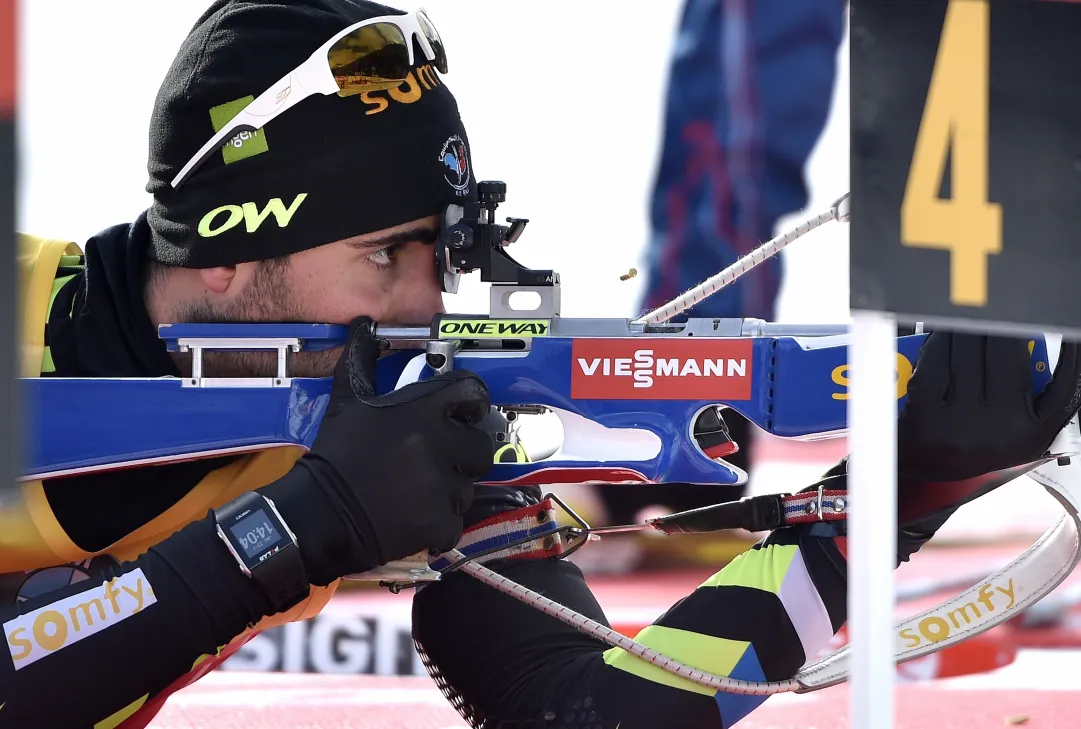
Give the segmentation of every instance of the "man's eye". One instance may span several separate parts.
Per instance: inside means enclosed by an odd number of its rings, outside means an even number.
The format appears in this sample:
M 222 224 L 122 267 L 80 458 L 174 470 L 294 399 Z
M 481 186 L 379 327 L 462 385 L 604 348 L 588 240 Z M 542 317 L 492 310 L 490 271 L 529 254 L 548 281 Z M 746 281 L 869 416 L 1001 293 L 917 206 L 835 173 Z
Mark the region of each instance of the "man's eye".
M 365 258 L 375 266 L 381 268 L 390 268 L 394 263 L 395 245 L 370 253 Z

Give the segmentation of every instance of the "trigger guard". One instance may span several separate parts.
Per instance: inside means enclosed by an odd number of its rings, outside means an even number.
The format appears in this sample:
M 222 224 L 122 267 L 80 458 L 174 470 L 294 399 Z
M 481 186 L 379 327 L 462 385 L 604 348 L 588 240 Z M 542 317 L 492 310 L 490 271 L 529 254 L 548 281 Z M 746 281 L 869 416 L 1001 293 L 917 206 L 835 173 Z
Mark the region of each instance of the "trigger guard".
M 580 468 L 587 464 L 596 467 L 631 468 L 642 473 L 648 483 L 679 482 L 724 486 L 744 486 L 749 480 L 749 473 L 720 457 L 710 458 L 699 445 L 693 431 L 701 411 L 694 414 L 685 430 L 681 434 L 678 429 L 630 428 L 638 434 L 631 450 L 623 450 L 628 446 L 611 441 L 602 435 L 598 441 L 589 438 L 590 431 L 609 434 L 614 430 L 622 430 L 621 426 L 607 425 L 575 412 L 548 405 L 561 421 L 565 439 L 558 449 L 547 457 L 526 466 L 522 464 L 496 463 L 495 468 L 515 475 L 503 476 L 500 480 L 520 478 L 533 471 L 554 468 Z M 411 358 L 401 371 L 394 388 L 398 390 L 423 379 L 431 373 L 425 354 L 419 353 Z M 643 460 L 641 438 L 643 434 L 656 441 L 657 451 Z M 580 439 L 575 437 L 576 425 L 586 428 Z M 666 437 L 675 435 L 676 445 L 665 445 Z M 646 462 L 659 457 L 660 461 L 649 466 Z

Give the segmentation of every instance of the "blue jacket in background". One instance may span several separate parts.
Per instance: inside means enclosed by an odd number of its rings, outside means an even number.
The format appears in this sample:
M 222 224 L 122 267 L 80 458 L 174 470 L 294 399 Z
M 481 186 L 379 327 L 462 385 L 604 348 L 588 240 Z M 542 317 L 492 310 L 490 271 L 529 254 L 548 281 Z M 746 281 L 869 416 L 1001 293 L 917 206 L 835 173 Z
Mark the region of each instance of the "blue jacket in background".
M 669 78 L 661 157 L 651 201 L 651 238 L 648 244 L 643 310 L 659 306 L 734 262 L 772 236 L 779 218 L 804 208 L 809 200 L 803 169 L 828 117 L 836 73 L 836 57 L 843 34 L 845 0 L 685 0 Z M 783 271 L 779 255 L 757 267 L 738 281 L 687 312 L 688 316 L 773 318 Z

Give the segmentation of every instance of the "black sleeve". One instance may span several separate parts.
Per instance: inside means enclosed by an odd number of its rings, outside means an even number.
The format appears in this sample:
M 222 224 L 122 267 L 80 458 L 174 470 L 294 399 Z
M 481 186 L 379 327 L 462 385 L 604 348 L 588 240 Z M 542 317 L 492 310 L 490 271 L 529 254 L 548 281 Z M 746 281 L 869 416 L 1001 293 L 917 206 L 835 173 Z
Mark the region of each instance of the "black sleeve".
M 413 601 L 413 635 L 423 663 L 450 702 L 471 725 L 488 729 L 631 729 L 676 726 L 691 729 L 728 728 L 767 698 L 716 693 L 673 680 L 658 670 L 642 670 L 606 644 L 466 574 L 457 571 L 419 589 Z M 707 581 L 690 591 L 637 637 L 645 645 L 704 670 L 747 680 L 776 680 L 791 677 L 819 649 L 824 648 L 845 619 L 847 590 L 845 562 L 831 533 L 822 532 L 815 523 L 775 531 Z M 568 561 L 509 559 L 490 562 L 487 566 L 507 578 L 608 627 L 607 619 L 580 569 Z M 674 632 L 710 644 L 711 657 L 703 664 L 692 643 L 665 638 Z M 788 575 L 800 578 L 790 582 L 787 601 L 769 584 Z M 478 500 L 486 504 L 492 501 L 484 494 Z
M 211 516 L 190 524 L 134 561 L 113 567 L 102 582 L 87 580 L 15 605 L 0 608 L 7 651 L 0 658 L 0 727 L 89 727 L 121 710 L 157 695 L 190 671 L 199 656 L 211 655 L 271 611 L 268 600 L 242 572 L 217 536 Z

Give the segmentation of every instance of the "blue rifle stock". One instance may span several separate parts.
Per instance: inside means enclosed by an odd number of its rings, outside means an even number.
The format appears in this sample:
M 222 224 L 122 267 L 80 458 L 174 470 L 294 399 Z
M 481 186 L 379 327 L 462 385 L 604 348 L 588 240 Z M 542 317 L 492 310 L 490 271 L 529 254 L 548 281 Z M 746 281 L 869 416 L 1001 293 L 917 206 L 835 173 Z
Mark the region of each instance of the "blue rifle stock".
M 806 328 L 810 335 L 764 333 L 785 328 L 753 320 L 694 320 L 649 331 L 634 330 L 626 319 L 530 319 L 523 336 L 521 320 L 440 317 L 428 328 L 377 328 L 376 333 L 402 349 L 378 361 L 377 386 L 380 394 L 395 389 L 403 375 L 407 383 L 455 366 L 476 372 L 489 387 L 493 405 L 505 410 L 529 412 L 541 407 L 591 420 L 610 457 L 559 459 L 559 455 L 533 463 L 496 463 L 488 481 L 510 481 L 545 468 L 597 469 L 597 480 L 625 480 L 604 472 L 622 473 L 630 481 L 677 481 L 723 485 L 740 483 L 744 475 L 722 460 L 706 457 L 690 435 L 697 414 L 715 404 L 735 410 L 772 436 L 804 440 L 843 435 L 847 423 L 847 341 L 827 328 Z M 311 447 L 329 399 L 330 378 L 288 378 L 284 369 L 285 350 L 311 351 L 341 345 L 347 329 L 339 325 L 164 325 L 159 332 L 170 350 L 204 351 L 218 348 L 277 349 L 284 366 L 280 377 L 258 379 L 160 378 L 24 378 L 31 428 L 22 479 L 31 479 L 281 446 Z M 750 380 L 745 397 L 650 397 L 648 387 L 632 397 L 595 398 L 590 391 L 574 392 L 575 343 L 612 341 L 661 354 L 674 340 L 692 340 L 703 353 L 692 369 L 700 373 L 712 347 L 720 351 L 735 342 L 746 342 L 749 356 L 740 377 Z M 898 407 L 905 406 L 905 387 L 926 334 L 898 337 Z M 1050 376 L 1043 335 L 1032 338 L 1033 389 L 1042 389 Z M 628 393 L 634 372 L 604 375 L 599 369 L 594 373 Z M 469 331 L 445 334 L 463 322 L 506 334 L 475 336 Z M 731 372 L 711 375 L 722 390 Z M 703 387 L 710 376 L 691 373 L 676 378 L 696 377 Z

